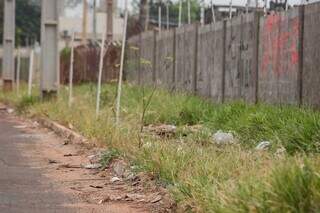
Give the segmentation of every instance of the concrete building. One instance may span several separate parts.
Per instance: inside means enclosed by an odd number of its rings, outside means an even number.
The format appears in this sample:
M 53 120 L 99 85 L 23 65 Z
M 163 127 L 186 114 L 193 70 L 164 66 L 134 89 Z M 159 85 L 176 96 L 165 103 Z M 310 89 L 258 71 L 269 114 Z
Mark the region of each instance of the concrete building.
M 76 44 L 80 44 L 82 36 L 82 21 L 83 23 L 82 16 L 82 5 L 81 3 L 76 6 L 72 8 L 65 7 L 64 11 L 61 13 L 59 25 L 59 29 L 61 37 L 60 48 L 67 46 L 73 31 L 75 32 L 75 36 Z M 96 12 L 96 36 L 98 40 L 101 40 L 103 33 L 106 29 L 107 16 L 106 9 L 105 0 L 101 0 L 103 1 L 98 1 Z M 118 1 L 114 0 L 113 19 L 113 34 L 114 32 L 113 39 L 116 40 L 120 40 L 122 37 L 123 28 L 124 20 L 121 16 L 118 8 L 117 7 L 117 2 Z M 94 15 L 93 17 L 94 12 L 93 7 L 90 3 L 88 7 L 87 24 L 87 37 L 89 40 L 94 39 Z

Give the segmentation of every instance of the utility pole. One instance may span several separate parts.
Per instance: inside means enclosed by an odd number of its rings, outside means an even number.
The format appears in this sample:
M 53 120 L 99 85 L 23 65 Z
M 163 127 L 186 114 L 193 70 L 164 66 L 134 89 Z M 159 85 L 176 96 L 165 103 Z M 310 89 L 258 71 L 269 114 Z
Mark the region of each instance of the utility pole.
M 58 47 L 59 33 L 58 27 L 59 21 L 59 1 L 47 0 L 42 0 L 41 19 L 41 46 L 42 44 L 41 53 L 41 90 L 42 98 L 47 99 L 51 98 L 56 96 L 58 91 L 59 85 L 59 77 L 60 73 L 59 62 L 59 51 Z
M 216 21 L 215 12 L 214 3 L 213 5 L 213 0 L 211 0 L 211 4 L 212 16 L 212 22 L 215 23 Z
M 145 29 L 145 31 L 148 31 L 149 25 L 150 13 L 149 4 L 149 0 L 146 0 L 146 2 L 147 2 L 145 6 L 146 8 L 145 7 L 146 14 Z
M 107 2 L 107 11 L 106 9 L 107 13 L 107 23 L 106 21 L 107 25 L 106 27 L 107 29 L 107 42 L 111 42 L 113 39 L 113 0 L 106 0 Z
M 267 0 L 264 0 L 264 14 L 266 17 L 267 13 L 267 2 L 268 4 Z
M 232 0 L 230 0 L 229 14 L 229 19 L 232 19 L 232 10 L 233 4 Z
M 82 44 L 86 44 L 87 40 L 87 21 L 88 7 L 87 0 L 83 0 L 83 9 L 82 24 Z
M 95 42 L 97 39 L 97 9 L 96 0 L 93 0 L 93 36 Z
M 4 23 L 3 44 L 4 48 L 3 59 L 3 87 L 4 91 L 11 91 L 13 88 L 14 76 L 15 62 L 14 58 L 15 38 L 15 0 L 5 0 L 4 5 Z

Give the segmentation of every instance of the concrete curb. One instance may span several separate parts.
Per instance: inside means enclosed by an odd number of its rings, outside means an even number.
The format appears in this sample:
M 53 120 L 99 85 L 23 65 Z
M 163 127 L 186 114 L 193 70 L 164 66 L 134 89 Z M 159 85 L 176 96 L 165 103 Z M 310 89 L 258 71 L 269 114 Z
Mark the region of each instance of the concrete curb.
M 48 119 L 43 119 L 37 119 L 38 123 L 42 126 L 51 130 L 56 133 L 60 137 L 68 139 L 71 143 L 85 144 L 89 143 L 87 139 L 83 136 L 76 132 L 56 122 L 52 121 Z

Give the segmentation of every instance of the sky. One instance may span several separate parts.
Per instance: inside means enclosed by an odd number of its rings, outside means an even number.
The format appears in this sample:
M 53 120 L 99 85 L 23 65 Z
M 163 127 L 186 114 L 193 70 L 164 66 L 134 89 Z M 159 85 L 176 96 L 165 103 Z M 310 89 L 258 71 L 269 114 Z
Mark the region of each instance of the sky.
M 82 4 L 81 4 L 76 8 L 71 10 L 67 10 L 67 15 L 70 16 L 81 16 L 82 14 Z M 226 5 L 224 4 L 229 4 L 230 0 L 212 0 L 214 4 L 221 4 Z M 233 0 L 233 5 L 245 5 L 247 1 L 248 0 Z M 301 0 L 288 0 L 288 3 L 291 5 L 296 4 L 300 4 L 301 2 Z M 124 6 L 124 1 L 126 0 L 118 0 L 118 7 L 123 8 Z M 208 4 L 210 4 L 211 0 L 203 0 Z M 313 2 L 320 1 L 320 0 L 310 0 L 310 2 Z M 263 0 L 259 0 L 260 4 L 263 5 Z M 130 4 L 132 0 L 128 0 L 129 6 L 130 8 Z M 256 0 L 251 0 L 252 3 L 256 2 L 254 1 Z M 89 2 L 92 0 L 86 0 Z M 177 0 L 172 0 L 175 1 L 179 1 Z M 269 1 L 271 0 L 267 0 Z

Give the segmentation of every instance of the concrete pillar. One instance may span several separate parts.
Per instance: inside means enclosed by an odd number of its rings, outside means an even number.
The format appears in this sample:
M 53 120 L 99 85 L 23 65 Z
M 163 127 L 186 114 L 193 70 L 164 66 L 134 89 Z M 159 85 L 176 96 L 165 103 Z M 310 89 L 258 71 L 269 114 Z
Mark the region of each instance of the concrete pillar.
M 13 87 L 14 77 L 15 62 L 14 59 L 15 37 L 15 0 L 5 0 L 4 5 L 4 23 L 3 44 L 4 51 L 3 54 L 3 89 L 6 91 L 11 91 Z
M 41 21 L 41 84 L 40 82 L 42 98 L 47 99 L 56 96 L 59 86 L 59 76 L 60 72 L 59 63 L 60 62 L 59 57 L 58 40 L 59 42 L 59 30 L 58 26 L 59 18 L 59 1 L 54 0 L 42 0 Z
M 113 39 L 113 0 L 106 0 L 107 2 L 107 27 L 106 25 L 107 29 L 107 42 L 111 42 Z

